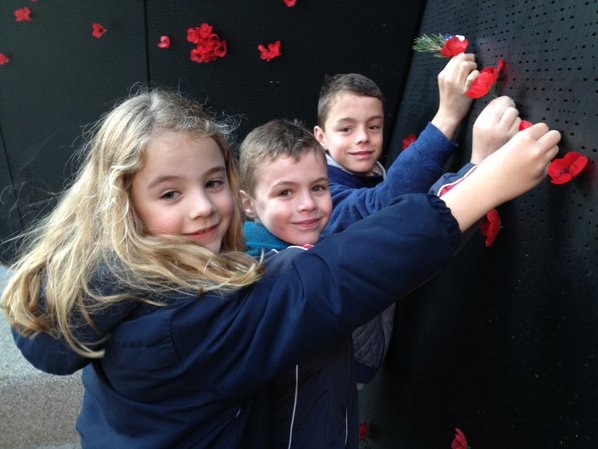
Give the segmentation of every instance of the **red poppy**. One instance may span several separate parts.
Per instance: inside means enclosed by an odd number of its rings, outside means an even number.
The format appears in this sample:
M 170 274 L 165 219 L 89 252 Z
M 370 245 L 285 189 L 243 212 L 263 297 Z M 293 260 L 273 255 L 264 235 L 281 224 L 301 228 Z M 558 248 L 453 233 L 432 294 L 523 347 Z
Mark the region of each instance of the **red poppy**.
M 526 129 L 534 125 L 532 124 L 534 123 L 525 120 L 521 120 L 519 127 L 519 131 Z
M 466 94 L 469 98 L 478 99 L 488 94 L 496 82 L 500 73 L 504 70 L 505 62 L 502 58 L 499 59 L 497 67 L 485 67 L 474 81 Z
M 203 23 L 198 27 L 192 27 L 188 28 L 187 35 L 187 40 L 192 43 L 197 44 L 205 40 L 210 39 L 214 36 L 218 36 L 213 32 L 213 26 L 207 23 Z
M 369 431 L 369 427 L 367 422 L 363 422 L 359 424 L 359 441 L 364 441 L 367 439 Z
M 409 135 L 405 137 L 402 141 L 402 148 L 405 149 L 410 146 L 413 142 L 415 142 L 417 137 L 416 136 L 415 134 L 409 134 Z
M 223 57 L 227 54 L 227 40 L 221 40 L 217 33 L 213 33 L 213 26 L 204 22 L 200 27 L 192 27 L 187 29 L 187 40 L 192 43 L 196 44 L 195 48 L 191 50 L 190 57 L 192 61 L 199 63 L 208 63 Z
M 92 28 L 92 36 L 98 39 L 102 37 L 107 31 L 102 24 L 98 23 L 93 23 Z
M 295 6 L 295 5 L 297 1 L 298 0 L 284 0 L 284 4 L 285 3 L 287 7 L 291 7 Z
M 281 44 L 280 40 L 273 43 L 267 44 L 267 48 L 263 44 L 258 45 L 258 49 L 260 52 L 260 57 L 262 60 L 269 61 L 273 59 L 281 56 L 280 48 Z
M 551 178 L 551 184 L 564 184 L 570 181 L 584 170 L 588 162 L 588 158 L 580 153 L 573 151 L 567 153 L 563 158 L 555 159 L 553 160 L 548 168 L 548 173 Z
M 24 7 L 14 11 L 15 16 L 17 22 L 27 21 L 31 21 L 31 11 L 29 7 Z
M 496 209 L 491 209 L 486 215 L 485 219 L 480 224 L 480 231 L 483 236 L 486 237 L 485 246 L 490 247 L 494 242 L 501 228 L 501 221 L 499 213 Z
M 171 40 L 169 36 L 165 35 L 164 35 L 160 37 L 160 41 L 157 46 L 160 48 L 165 49 L 170 48 L 171 44 Z
M 0 53 L 0 65 L 2 65 L 6 64 L 10 62 L 10 58 L 5 55 L 6 54 Z
M 468 447 L 468 443 L 466 438 L 464 434 L 459 428 L 455 428 L 456 433 L 452 442 L 451 449 L 467 449 Z
M 440 55 L 447 57 L 451 57 L 459 54 L 465 52 L 469 44 L 468 40 L 462 36 L 452 36 L 445 42 L 444 47 L 440 49 Z

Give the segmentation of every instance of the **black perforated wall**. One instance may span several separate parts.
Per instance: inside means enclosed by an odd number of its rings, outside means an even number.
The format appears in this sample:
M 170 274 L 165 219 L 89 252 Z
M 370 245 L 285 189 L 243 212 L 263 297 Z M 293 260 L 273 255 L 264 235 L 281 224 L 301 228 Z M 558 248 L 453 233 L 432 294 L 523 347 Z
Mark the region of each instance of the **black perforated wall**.
M 575 149 L 591 159 L 581 176 L 564 185 L 553 185 L 546 181 L 537 189 L 499 208 L 504 226 L 493 246 L 485 248 L 483 236 L 476 232 L 464 251 L 440 275 L 399 305 L 392 348 L 382 373 L 361 394 L 363 420 L 370 420 L 370 447 L 422 449 L 449 448 L 455 426 L 465 431 L 472 449 L 517 448 L 598 448 L 598 178 L 595 171 L 598 158 L 598 1 L 490 1 L 466 2 L 429 0 L 419 33 L 463 33 L 470 41 L 480 67 L 495 65 L 499 57 L 507 62 L 506 70 L 496 87 L 496 93 L 513 96 L 523 118 L 533 122 L 544 121 L 563 133 L 559 156 Z M 436 76 L 447 61 L 416 53 L 412 63 L 393 138 L 395 149 L 406 135 L 419 132 L 436 109 Z M 490 98 L 477 99 L 460 137 L 463 149 L 450 161 L 452 170 L 470 159 L 471 125 Z

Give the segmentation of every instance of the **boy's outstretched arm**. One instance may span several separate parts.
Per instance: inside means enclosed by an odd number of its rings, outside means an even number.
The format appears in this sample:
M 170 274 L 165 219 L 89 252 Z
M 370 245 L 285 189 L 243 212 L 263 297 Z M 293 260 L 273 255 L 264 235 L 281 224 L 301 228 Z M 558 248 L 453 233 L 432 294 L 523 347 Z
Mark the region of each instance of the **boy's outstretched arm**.
M 561 137 L 558 131 L 549 129 L 545 123 L 539 123 L 518 133 L 501 148 L 487 157 L 477 168 L 473 173 L 445 194 L 442 197 L 459 224 L 460 229 L 464 231 L 478 221 L 489 210 L 530 190 L 542 181 L 545 177 L 549 163 L 558 153 L 557 145 Z
M 466 93 L 479 73 L 473 54 L 466 53 L 462 53 L 451 58 L 437 77 L 439 90 L 439 106 L 437 112 L 431 122 L 435 126 L 450 139 L 453 138 L 458 126 L 468 112 L 473 100 L 466 95 Z

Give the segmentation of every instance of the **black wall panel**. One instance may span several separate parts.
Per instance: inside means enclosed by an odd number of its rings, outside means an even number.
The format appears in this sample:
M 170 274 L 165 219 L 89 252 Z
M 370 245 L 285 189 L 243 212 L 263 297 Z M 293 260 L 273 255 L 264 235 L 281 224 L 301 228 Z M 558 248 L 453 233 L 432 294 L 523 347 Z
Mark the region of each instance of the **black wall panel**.
M 544 121 L 563 133 L 559 156 L 575 149 L 591 159 L 583 174 L 566 185 L 551 185 L 547 179 L 539 188 L 498 208 L 504 225 L 493 246 L 485 248 L 483 236 L 475 232 L 465 250 L 438 276 L 399 305 L 392 348 L 383 370 L 361 395 L 363 419 L 371 421 L 371 447 L 422 449 L 449 447 L 456 426 L 467 434 L 472 449 L 515 448 L 598 448 L 598 198 L 596 167 L 598 156 L 598 4 L 597 0 L 507 1 L 464 2 L 428 0 L 420 32 L 464 34 L 470 41 L 480 67 L 495 65 L 500 57 L 508 63 L 494 93 L 513 96 L 524 119 L 534 122 Z M 417 53 L 412 62 L 393 137 L 397 146 L 405 135 L 419 132 L 435 109 L 436 75 L 447 61 Z M 471 125 L 490 98 L 477 99 L 459 138 L 463 147 L 450 163 L 453 170 L 470 159 Z
M 405 5 L 395 0 L 381 0 L 366 8 L 359 0 L 300 1 L 289 9 L 282 0 L 256 1 L 128 0 L 124 2 L 113 0 L 67 2 L 6 0 L 0 3 L 0 52 L 12 58 L 10 63 L 0 67 L 0 126 L 3 132 L 8 176 L 1 175 L 0 187 L 11 186 L 11 175 L 18 201 L 7 190 L 0 204 L 0 260 L 10 260 L 14 249 L 5 239 L 28 224 L 52 203 L 52 195 L 61 189 L 72 172 L 72 155 L 81 134 L 81 127 L 95 120 L 128 92 L 135 82 L 148 82 L 176 88 L 207 102 L 216 111 L 240 117 L 239 140 L 252 128 L 274 117 L 300 118 L 310 127 L 315 124 L 316 102 L 324 74 L 353 71 L 364 73 L 378 82 L 388 98 L 387 108 L 388 136 L 395 121 L 399 97 L 406 78 L 411 42 L 423 10 L 423 1 L 412 1 Z M 187 29 L 205 22 L 212 24 L 215 32 L 228 42 L 228 56 L 208 64 L 196 64 L 189 57 L 193 45 L 186 40 Z M 282 40 L 282 57 L 269 62 L 260 60 L 257 45 Z M 32 9 L 32 21 L 16 23 L 13 11 L 27 5 Z M 100 40 L 91 36 L 92 22 L 102 23 L 109 31 Z M 172 38 L 172 48 L 160 49 L 156 46 L 163 34 Z
M 15 247 L 5 240 L 29 224 L 52 204 L 55 193 L 60 191 L 72 173 L 73 151 L 85 125 L 97 119 L 114 104 L 115 99 L 125 96 L 133 82 L 147 82 L 147 72 L 144 6 L 143 0 L 129 0 L 122 2 L 115 0 L 68 2 L 54 2 L 50 1 L 28 2 L 9 0 L 0 3 L 0 52 L 10 57 L 11 62 L 0 67 L 0 126 L 5 158 L 1 174 L 0 225 L 2 244 L 0 248 L 0 260 L 9 260 Z M 31 22 L 15 22 L 14 10 L 27 6 L 32 10 Z M 101 39 L 95 39 L 91 34 L 93 22 L 103 23 L 109 32 Z M 4 174 L 10 168 L 10 176 Z
M 161 34 L 171 35 L 173 47 L 166 52 L 150 44 L 149 53 L 151 79 L 159 84 L 176 87 L 206 101 L 218 111 L 242 116 L 239 138 L 254 127 L 276 117 L 299 118 L 311 128 L 315 123 L 318 94 L 325 74 L 348 72 L 364 73 L 379 83 L 388 99 L 387 118 L 390 132 L 396 116 L 397 104 L 406 76 L 411 43 L 423 8 L 423 1 L 400 2 L 395 0 L 376 1 L 370 8 L 357 0 L 331 0 L 324 2 L 309 0 L 298 0 L 294 7 L 288 8 L 282 0 L 241 2 L 237 1 L 174 1 L 147 0 L 149 41 L 156 44 Z M 187 27 L 198 26 L 204 22 L 213 25 L 216 33 L 228 42 L 228 55 L 210 64 L 199 64 L 189 61 L 189 54 L 194 45 L 186 41 Z M 266 44 L 277 40 L 281 41 L 282 56 L 269 62 L 259 59 L 258 44 Z

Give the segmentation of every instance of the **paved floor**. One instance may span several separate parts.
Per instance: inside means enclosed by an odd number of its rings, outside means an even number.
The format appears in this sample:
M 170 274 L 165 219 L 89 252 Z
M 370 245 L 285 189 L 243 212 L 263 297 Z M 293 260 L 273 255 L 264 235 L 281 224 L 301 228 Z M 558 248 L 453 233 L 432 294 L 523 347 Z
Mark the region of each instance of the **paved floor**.
M 1 350 L 0 365 L 0 449 L 76 449 L 80 448 L 78 436 L 75 429 L 75 422 L 81 405 L 82 389 L 79 372 L 69 376 L 54 376 L 36 370 L 22 357 L 13 342 L 9 326 L 2 313 L 0 313 L 0 346 Z M 3 288 L 8 274 L 6 267 L 0 265 L 0 292 Z

